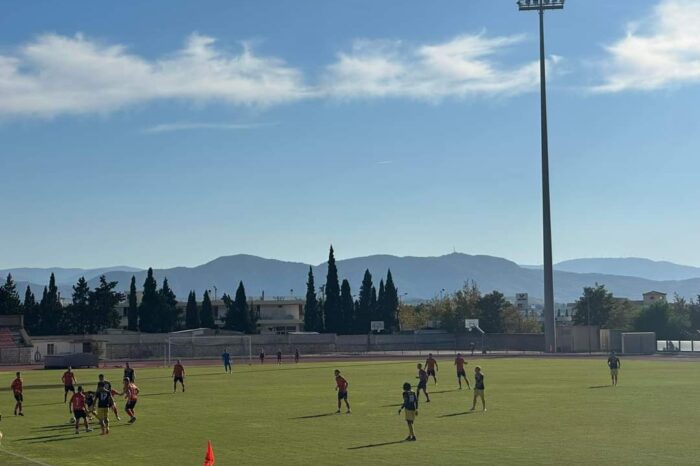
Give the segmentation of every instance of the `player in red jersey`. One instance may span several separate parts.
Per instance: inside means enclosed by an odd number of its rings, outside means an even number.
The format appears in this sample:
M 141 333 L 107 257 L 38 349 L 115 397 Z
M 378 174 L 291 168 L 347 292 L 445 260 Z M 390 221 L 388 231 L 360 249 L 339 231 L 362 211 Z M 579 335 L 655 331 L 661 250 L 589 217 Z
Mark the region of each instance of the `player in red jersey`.
M 471 389 L 469 381 L 466 376 L 465 367 L 464 367 L 466 363 L 464 359 L 460 353 L 458 353 L 454 363 L 456 367 L 457 372 L 457 376 L 460 390 L 462 389 L 462 377 L 464 380 L 468 388 Z
M 130 417 L 129 423 L 134 423 L 136 420 L 135 413 L 134 409 L 138 400 L 139 389 L 128 377 L 124 377 L 124 390 L 123 392 L 127 402 L 126 401 L 125 411 Z
M 437 385 L 436 373 L 438 370 L 438 366 L 437 362 L 433 357 L 432 353 L 429 353 L 428 357 L 425 364 L 427 372 L 428 377 L 432 376 L 434 380 L 435 385 Z
M 63 374 L 61 379 L 64 385 L 64 404 L 67 400 L 67 394 L 69 391 L 75 394 L 75 389 L 74 387 L 77 381 L 71 367 L 72 366 L 68 366 L 67 371 Z
M 334 370 L 335 376 L 337 396 L 337 408 L 336 414 L 341 412 L 341 401 L 344 401 L 347 408 L 346 414 L 350 414 L 351 412 L 350 406 L 348 402 L 348 383 L 346 379 L 341 376 L 339 370 Z
M 176 391 L 177 383 L 180 382 L 182 387 L 182 392 L 185 392 L 184 378 L 185 376 L 185 370 L 179 359 L 176 364 L 174 365 L 172 374 L 173 378 L 173 386 L 174 394 Z
M 87 417 L 87 405 L 86 398 L 82 386 L 78 386 L 77 393 L 74 393 L 71 398 L 69 404 L 69 412 L 71 412 L 74 420 L 75 420 L 75 434 L 79 434 L 79 429 L 80 419 L 83 419 L 86 432 L 90 432 L 93 429 L 90 429 Z
M 13 393 L 16 403 L 14 410 L 14 415 L 24 416 L 23 411 L 22 405 L 23 401 L 23 381 L 20 372 L 16 372 L 16 377 L 13 381 L 11 385 L 11 389 Z

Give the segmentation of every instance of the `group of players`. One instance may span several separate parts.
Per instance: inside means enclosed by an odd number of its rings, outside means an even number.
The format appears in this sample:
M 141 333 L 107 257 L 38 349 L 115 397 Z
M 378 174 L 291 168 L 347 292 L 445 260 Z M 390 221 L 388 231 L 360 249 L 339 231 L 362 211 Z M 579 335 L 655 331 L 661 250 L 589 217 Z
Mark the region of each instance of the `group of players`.
M 126 399 L 125 411 L 130 418 L 128 422 L 133 424 L 136 420 L 135 409 L 138 399 L 139 389 L 135 384 L 135 371 L 127 362 L 124 369 L 122 392 L 113 389 L 112 384 L 106 380 L 103 374 L 99 374 L 96 390 L 85 392 L 82 385 L 78 385 L 75 375 L 70 366 L 60 378 L 64 386 L 64 403 L 68 402 L 68 409 L 72 416 L 71 423 L 75 423 L 75 433 L 79 434 L 81 418 L 86 432 L 92 431 L 88 422 L 95 416 L 98 420 L 102 435 L 109 434 L 109 411 L 113 412 L 117 420 L 121 420 L 116 406 L 115 397 L 122 396 Z M 424 364 L 417 364 L 417 385 L 415 393 L 410 383 L 403 383 L 403 401 L 398 413 L 404 412 L 409 432 L 406 441 L 415 441 L 414 423 L 418 412 L 420 394 L 422 389 L 427 404 L 430 402 L 428 387 L 429 378 L 433 377 L 434 385 L 438 385 L 437 374 L 439 369 L 437 361 L 430 352 Z M 471 410 L 476 410 L 477 400 L 481 400 L 482 410 L 486 411 L 484 375 L 479 365 L 474 367 L 474 390 Z M 337 395 L 337 413 L 341 412 L 342 402 L 346 405 L 347 415 L 351 413 L 348 397 L 349 382 L 341 375 L 339 370 L 334 371 Z M 20 372 L 16 372 L 16 376 L 10 387 L 15 399 L 14 416 L 23 416 L 23 380 Z M 467 377 L 465 367 L 467 363 L 459 352 L 454 361 L 459 389 L 462 390 L 462 380 L 466 383 L 467 388 L 471 390 L 471 385 Z M 178 359 L 172 370 L 173 384 L 173 393 L 177 392 L 177 384 L 180 383 L 182 392 L 185 392 L 185 368 Z M 622 365 L 619 359 L 613 351 L 607 361 L 613 386 L 617 385 L 619 369 Z M 232 373 L 231 357 L 226 349 L 222 356 L 225 372 Z M 260 363 L 264 363 L 264 350 L 260 351 Z M 299 362 L 299 351 L 295 350 L 294 361 Z M 277 352 L 278 365 L 282 360 L 282 352 Z M 69 391 L 72 395 L 68 401 Z
M 416 392 L 413 393 L 411 384 L 407 382 L 403 384 L 403 401 L 398 413 L 404 412 L 409 432 L 406 441 L 416 441 L 414 424 L 418 411 L 420 393 L 422 389 L 428 404 L 430 400 L 427 387 L 431 375 L 436 386 L 437 382 L 438 364 L 431 352 L 426 360 L 424 370 L 422 364 L 417 364 L 417 376 L 418 382 Z M 337 396 L 337 413 L 341 412 L 342 403 L 344 402 L 347 409 L 346 413 L 350 414 L 351 410 L 348 398 L 348 382 L 341 374 L 337 368 L 334 372 L 335 376 Z M 482 411 L 486 411 L 484 375 L 479 365 L 474 367 L 474 380 L 475 380 L 473 401 L 471 411 L 476 410 L 477 399 L 481 399 Z M 459 352 L 454 361 L 459 388 L 462 389 L 462 380 L 466 382 L 467 388 L 471 388 L 469 380 L 466 375 L 465 367 L 467 363 Z

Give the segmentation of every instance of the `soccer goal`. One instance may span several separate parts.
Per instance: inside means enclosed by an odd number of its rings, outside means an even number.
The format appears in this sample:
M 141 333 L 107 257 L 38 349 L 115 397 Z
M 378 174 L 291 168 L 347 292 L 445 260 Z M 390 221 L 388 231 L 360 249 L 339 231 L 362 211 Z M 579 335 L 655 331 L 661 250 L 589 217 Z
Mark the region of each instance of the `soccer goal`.
M 228 352 L 234 360 L 238 360 L 250 364 L 252 363 L 252 338 L 248 335 L 222 335 L 218 336 L 170 336 L 166 339 L 164 361 L 166 366 L 170 366 L 178 359 L 219 359 L 224 351 Z

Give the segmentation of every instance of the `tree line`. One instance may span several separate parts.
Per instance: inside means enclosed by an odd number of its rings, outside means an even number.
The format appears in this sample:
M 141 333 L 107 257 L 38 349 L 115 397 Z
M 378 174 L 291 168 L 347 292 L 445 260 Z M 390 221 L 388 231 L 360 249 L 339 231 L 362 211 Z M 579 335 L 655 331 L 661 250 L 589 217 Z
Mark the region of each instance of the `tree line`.
M 468 282 L 458 291 L 440 296 L 426 302 L 415 305 L 402 305 L 399 314 L 402 328 L 407 329 L 438 328 L 454 334 L 463 334 L 468 331 L 465 327 L 465 319 L 479 319 L 479 326 L 485 333 L 538 333 L 542 331 L 542 325 L 534 318 L 524 316 L 508 301 L 502 293 L 496 291 L 486 294 L 482 294 L 475 282 Z
M 309 267 L 304 315 L 304 325 L 306 331 L 333 333 L 342 334 L 365 334 L 370 332 L 371 321 L 382 321 L 386 332 L 399 331 L 398 313 L 399 309 L 399 295 L 390 270 L 387 273 L 386 280 L 380 279 L 378 291 L 373 282 L 373 278 L 369 270 L 365 271 L 357 299 L 353 295 L 349 281 L 345 279 L 340 282 L 332 245 L 329 254 L 327 275 L 325 284 L 321 288 L 321 296 L 318 297 L 312 268 Z
M 700 327 L 700 296 L 695 300 L 687 300 L 675 294 L 673 302 L 662 300 L 646 305 L 633 302 L 627 299 L 616 298 L 602 285 L 596 284 L 592 287 L 585 287 L 582 296 L 576 301 L 573 319 L 574 325 L 584 325 L 589 324 L 603 328 L 643 332 L 656 332 L 657 339 L 664 340 L 694 339 L 699 337 L 697 331 Z
M 62 305 L 54 274 L 51 273 L 48 285 L 44 287 L 41 299 L 38 303 L 29 285 L 21 302 L 11 273 L 7 275 L 5 283 L 0 288 L 0 315 L 23 314 L 25 327 L 30 334 L 36 335 L 97 333 L 105 329 L 118 325 L 120 319 L 114 307 L 123 299 L 123 295 L 115 290 L 117 282 L 107 280 L 105 276 L 100 276 L 98 286 L 91 290 L 85 278 L 81 277 L 73 288 L 71 303 L 67 306 Z

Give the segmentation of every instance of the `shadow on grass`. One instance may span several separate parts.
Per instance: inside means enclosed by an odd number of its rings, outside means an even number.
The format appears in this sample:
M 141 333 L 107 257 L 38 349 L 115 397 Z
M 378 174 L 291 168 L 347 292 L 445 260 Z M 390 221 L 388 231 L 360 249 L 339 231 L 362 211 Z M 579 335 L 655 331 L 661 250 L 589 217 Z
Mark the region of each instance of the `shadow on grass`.
M 474 411 L 466 411 L 464 412 L 454 413 L 437 416 L 439 418 L 453 417 L 455 416 L 468 415 L 474 413 Z
M 451 390 L 434 391 L 430 391 L 429 394 L 430 395 L 446 393 L 449 393 L 459 391 L 458 389 L 453 389 Z
M 140 394 L 139 392 L 139 397 L 158 396 L 168 395 L 172 395 L 174 393 L 172 392 L 163 392 L 159 393 L 150 393 Z
M 59 402 L 54 402 L 52 403 L 46 403 L 36 404 L 28 403 L 24 403 L 23 406 L 31 408 L 34 407 L 44 406 L 59 405 L 63 405 L 67 403 Z
M 361 449 L 378 447 L 391 445 L 403 443 L 407 441 L 401 440 L 400 441 L 396 441 L 380 443 L 364 445 L 355 447 L 349 447 L 348 450 L 354 450 Z
M 334 411 L 330 413 L 317 414 L 313 415 L 303 416 L 298 417 L 290 418 L 290 420 L 297 420 L 310 419 L 323 417 L 332 416 L 336 414 Z
M 400 403 L 396 404 L 384 405 L 380 406 L 381 408 L 396 407 L 400 407 L 404 404 L 403 403 Z
M 611 387 L 611 385 L 601 385 L 597 386 L 590 386 L 587 388 L 591 389 L 595 389 L 606 388 Z

